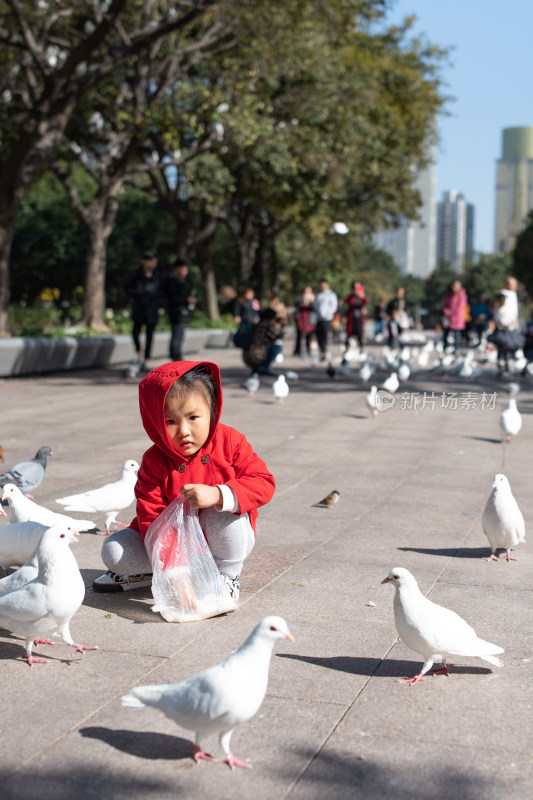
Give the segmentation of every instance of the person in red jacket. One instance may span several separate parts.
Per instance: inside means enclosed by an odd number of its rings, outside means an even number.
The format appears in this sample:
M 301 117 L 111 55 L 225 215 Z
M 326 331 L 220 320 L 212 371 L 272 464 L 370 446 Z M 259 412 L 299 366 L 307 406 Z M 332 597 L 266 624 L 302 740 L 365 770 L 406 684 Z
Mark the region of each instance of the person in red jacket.
M 137 502 L 136 516 L 128 528 L 111 534 L 102 545 L 102 558 L 108 571 L 92 583 L 96 592 L 111 592 L 150 586 L 152 567 L 144 545 L 144 538 L 150 525 L 179 494 L 199 511 L 199 521 L 215 561 L 236 603 L 239 595 L 239 576 L 245 559 L 253 549 L 258 508 L 270 501 L 276 488 L 273 476 L 242 434 L 235 429 L 219 422 L 222 408 L 222 395 L 219 367 L 211 362 L 180 361 L 167 363 L 151 371 L 141 382 L 139 388 L 140 411 L 144 428 L 154 444 L 144 453 L 135 489 Z

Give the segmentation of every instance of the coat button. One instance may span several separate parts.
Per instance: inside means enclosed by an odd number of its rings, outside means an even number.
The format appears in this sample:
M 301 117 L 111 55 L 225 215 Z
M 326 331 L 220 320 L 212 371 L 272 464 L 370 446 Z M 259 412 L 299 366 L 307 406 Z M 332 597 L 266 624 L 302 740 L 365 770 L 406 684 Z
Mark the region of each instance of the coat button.
M 210 459 L 210 457 L 209 455 L 205 455 L 201 457 L 201 461 L 204 465 L 205 464 L 209 463 Z
M 187 467 L 183 464 L 180 464 L 178 467 L 178 471 L 181 473 L 185 472 L 186 468 Z

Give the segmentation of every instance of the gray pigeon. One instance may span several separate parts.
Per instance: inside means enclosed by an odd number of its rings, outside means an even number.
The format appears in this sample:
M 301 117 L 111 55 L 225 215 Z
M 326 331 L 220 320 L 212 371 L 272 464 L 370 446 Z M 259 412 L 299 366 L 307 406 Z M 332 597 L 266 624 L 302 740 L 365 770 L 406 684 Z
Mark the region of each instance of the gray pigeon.
M 41 446 L 37 452 L 34 458 L 30 460 L 17 463 L 9 470 L 0 475 L 0 486 L 4 486 L 8 483 L 14 483 L 27 496 L 38 487 L 44 478 L 46 467 L 47 457 L 53 455 L 51 448 L 47 446 Z
M 238 650 L 232 653 L 222 662 L 180 683 L 142 686 L 134 687 L 122 699 L 122 705 L 136 707 L 146 706 L 156 708 L 180 725 L 196 733 L 194 760 L 218 761 L 203 750 L 199 739 L 210 733 L 218 733 L 220 744 L 226 756 L 222 761 L 231 767 L 250 767 L 248 760 L 235 758 L 230 749 L 230 738 L 235 725 L 249 721 L 254 716 L 262 704 L 267 688 L 269 667 L 273 646 L 278 639 L 294 640 L 284 620 L 276 616 L 268 616 L 259 623 Z

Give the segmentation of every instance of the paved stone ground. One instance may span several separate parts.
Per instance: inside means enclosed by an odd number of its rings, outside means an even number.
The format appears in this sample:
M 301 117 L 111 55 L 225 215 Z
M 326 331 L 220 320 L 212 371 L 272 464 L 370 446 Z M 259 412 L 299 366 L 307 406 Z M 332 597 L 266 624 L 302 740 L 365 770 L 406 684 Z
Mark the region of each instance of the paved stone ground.
M 533 767 L 531 675 L 533 664 L 531 617 L 533 551 L 529 542 L 517 552 L 518 562 L 487 563 L 480 558 L 489 552 L 479 519 L 496 471 L 505 471 L 530 529 L 533 511 L 530 477 L 533 465 L 533 391 L 526 384 L 518 398 L 525 425 L 513 444 L 501 445 L 498 419 L 507 397 L 494 378 L 476 384 L 420 373 L 400 391 L 434 392 L 438 402 L 417 410 L 397 407 L 373 420 L 363 403 L 367 391 L 353 374 L 329 381 L 323 369 L 289 357 L 285 365 L 300 372 L 285 404 L 274 403 L 268 377 L 253 400 L 244 392 L 240 350 L 208 350 L 205 354 L 222 367 L 225 402 L 223 420 L 243 431 L 277 477 L 277 493 L 260 513 L 257 544 L 243 571 L 240 608 L 231 615 L 188 625 L 170 625 L 150 611 L 150 590 L 105 596 L 91 592 L 92 579 L 101 573 L 100 536 L 85 533 L 73 548 L 88 588 L 84 603 L 70 625 L 75 640 L 101 648 L 81 656 L 62 645 L 38 647 L 50 663 L 27 667 L 20 639 L 0 630 L 0 671 L 3 699 L 0 798 L 38 800 L 258 798 L 329 799 L 493 800 L 530 798 Z M 35 499 L 60 511 L 53 499 L 115 480 L 126 457 L 140 459 L 148 443 L 138 415 L 136 383 L 124 380 L 120 369 L 7 380 L 0 385 L 3 418 L 0 433 L 8 467 L 48 443 L 55 452 Z M 296 642 L 278 642 L 272 659 L 268 695 L 256 718 L 233 733 L 233 753 L 251 758 L 255 769 L 230 771 L 225 765 L 192 762 L 189 733 L 153 710 L 122 708 L 119 697 L 135 684 L 179 681 L 222 659 L 241 642 L 261 617 L 273 613 L 285 616 Z M 479 635 L 504 647 L 504 667 L 491 669 L 484 661 L 464 658 L 449 678 L 436 675 L 411 688 L 401 680 L 419 670 L 422 659 L 397 640 L 392 611 L 393 589 L 380 583 L 394 565 L 411 568 L 428 597 L 457 611 L 475 627 Z M 341 498 L 332 511 L 312 506 L 335 487 Z M 441 393 L 458 392 L 458 409 L 442 408 Z M 481 409 L 481 392 L 498 393 L 494 408 Z M 476 409 L 464 407 L 465 392 L 475 392 Z

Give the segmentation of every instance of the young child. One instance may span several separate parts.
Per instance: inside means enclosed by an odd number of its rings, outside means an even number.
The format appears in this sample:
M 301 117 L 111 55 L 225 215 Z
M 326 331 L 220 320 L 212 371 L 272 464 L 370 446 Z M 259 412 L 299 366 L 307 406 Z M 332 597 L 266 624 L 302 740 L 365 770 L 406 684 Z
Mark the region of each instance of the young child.
M 218 366 L 210 362 L 179 361 L 167 363 L 151 371 L 141 382 L 139 388 L 140 411 L 144 428 L 154 445 L 144 453 L 136 484 L 137 514 L 129 528 L 114 533 L 107 537 L 102 548 L 102 558 L 108 571 L 92 583 L 95 592 L 112 592 L 150 586 L 152 566 L 144 546 L 144 538 L 151 523 L 180 494 L 194 508 L 199 509 L 199 521 L 217 566 L 236 603 L 239 596 L 239 577 L 244 561 L 254 546 L 257 508 L 271 500 L 275 487 L 274 479 L 264 463 L 254 452 L 244 436 L 235 429 L 219 422 L 222 408 L 222 393 Z

